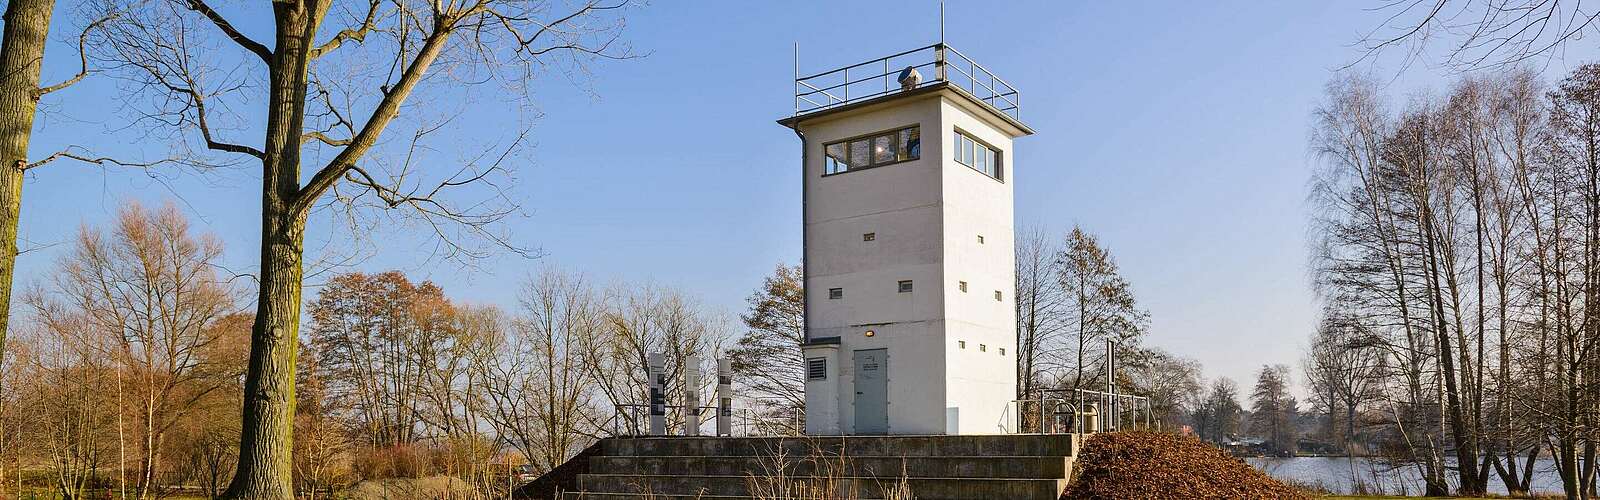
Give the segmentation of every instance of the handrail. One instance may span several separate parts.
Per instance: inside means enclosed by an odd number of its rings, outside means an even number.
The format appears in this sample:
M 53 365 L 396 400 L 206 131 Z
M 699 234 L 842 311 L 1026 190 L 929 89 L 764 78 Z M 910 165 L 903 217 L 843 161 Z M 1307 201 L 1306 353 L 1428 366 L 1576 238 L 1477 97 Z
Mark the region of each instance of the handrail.
M 797 63 L 794 91 L 794 116 L 814 112 L 891 94 L 902 89 L 895 76 L 906 68 L 922 70 L 931 67 L 935 70 L 915 87 L 944 83 L 964 90 L 978 101 L 1013 119 L 1020 118 L 1020 93 L 1016 88 L 965 54 L 941 42 L 805 76 L 800 76 Z M 865 93 L 854 92 L 859 86 L 882 81 L 882 88 L 869 87 Z M 868 76 L 852 78 L 851 71 L 870 67 Z M 819 94 L 824 97 L 820 103 L 815 99 Z M 932 55 L 917 55 L 931 50 Z
M 937 49 L 940 44 L 934 44 L 901 52 L 893 55 L 880 57 L 856 64 L 842 67 L 832 70 L 808 76 L 795 78 L 798 80 L 807 80 L 843 71 L 849 69 L 863 66 L 883 61 L 884 60 L 907 55 L 929 49 Z

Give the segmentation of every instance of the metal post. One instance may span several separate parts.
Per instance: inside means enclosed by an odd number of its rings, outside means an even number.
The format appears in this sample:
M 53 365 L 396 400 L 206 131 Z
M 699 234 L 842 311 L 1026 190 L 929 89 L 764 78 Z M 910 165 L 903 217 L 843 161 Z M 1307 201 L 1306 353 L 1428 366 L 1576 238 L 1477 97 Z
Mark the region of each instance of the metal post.
M 794 67 L 794 80 L 792 84 L 795 96 L 794 105 L 794 115 L 798 115 L 801 108 L 800 104 L 800 92 L 799 69 L 799 47 L 798 42 L 794 42 L 794 55 L 793 59 Z
M 665 388 L 667 383 L 665 369 L 666 359 L 663 353 L 649 353 L 647 357 L 647 369 L 649 384 L 649 435 L 661 436 L 666 434 L 666 413 Z
M 1107 337 L 1106 342 L 1106 359 L 1105 364 L 1107 379 L 1107 388 L 1106 392 L 1110 405 L 1104 409 L 1105 413 L 1109 416 L 1114 416 L 1116 412 L 1115 391 L 1114 380 L 1115 376 L 1114 365 L 1114 354 L 1113 341 Z M 1112 425 L 1102 427 L 1110 430 L 1115 430 L 1115 420 L 1108 422 Z
M 718 362 L 717 375 L 718 383 L 716 393 L 717 401 L 716 434 L 723 436 L 732 436 L 732 370 L 730 358 L 720 358 Z
M 940 1 L 939 31 L 939 40 L 936 46 L 935 51 L 936 80 L 941 81 L 947 81 L 945 47 L 945 36 L 944 32 L 945 24 L 945 9 L 944 2 Z

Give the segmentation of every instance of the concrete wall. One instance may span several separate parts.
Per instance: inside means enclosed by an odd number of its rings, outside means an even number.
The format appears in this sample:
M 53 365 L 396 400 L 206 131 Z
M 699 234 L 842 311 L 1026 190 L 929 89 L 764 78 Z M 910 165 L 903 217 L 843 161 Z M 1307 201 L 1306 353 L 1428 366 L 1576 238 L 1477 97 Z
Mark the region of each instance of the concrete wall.
M 1015 270 L 1013 200 L 1012 138 L 983 120 L 982 115 L 962 106 L 962 101 L 945 98 L 941 103 L 943 150 L 952 151 L 956 129 L 1001 150 L 1002 179 L 998 180 L 956 161 L 953 154 L 943 158 L 944 260 L 946 269 L 945 310 L 947 326 L 945 344 L 949 377 L 946 383 L 946 406 L 959 409 L 958 431 L 961 435 L 1006 432 L 1007 405 L 1015 396 Z M 968 282 L 968 292 L 961 292 L 957 286 L 960 281 Z M 995 300 L 995 291 L 1001 291 L 1000 300 Z
M 806 144 L 806 295 L 809 319 L 808 339 L 839 337 L 838 345 L 809 348 L 806 356 L 828 358 L 828 381 L 807 381 L 808 434 L 854 434 L 853 352 L 857 350 L 888 348 L 889 434 L 995 433 L 1015 390 L 1013 283 L 1014 279 L 1010 137 L 962 105 L 960 98 L 946 92 L 912 96 L 871 107 L 801 122 Z M 824 176 L 826 143 L 913 125 L 920 126 L 922 146 L 919 160 Z M 957 127 L 1003 150 L 1004 183 L 955 162 L 950 152 Z M 907 294 L 896 291 L 900 280 L 913 280 L 914 290 Z M 828 299 L 830 288 L 843 288 L 843 299 Z M 968 281 L 968 292 L 959 292 L 957 282 Z M 863 233 L 875 233 L 874 241 L 863 241 Z M 967 340 L 967 349 L 958 349 L 958 340 Z

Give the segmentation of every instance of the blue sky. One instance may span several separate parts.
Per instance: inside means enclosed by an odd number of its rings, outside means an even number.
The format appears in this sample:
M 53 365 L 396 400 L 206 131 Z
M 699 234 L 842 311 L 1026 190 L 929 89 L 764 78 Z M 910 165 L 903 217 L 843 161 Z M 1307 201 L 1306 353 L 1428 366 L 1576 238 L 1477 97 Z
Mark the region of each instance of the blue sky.
M 946 40 L 1022 90 L 1022 119 L 1039 132 L 1017 142 L 1013 159 L 1018 223 L 1060 233 L 1080 223 L 1110 247 L 1153 321 L 1150 343 L 1203 362 L 1207 376 L 1227 376 L 1247 385 L 1262 363 L 1296 363 L 1317 316 L 1306 270 L 1306 184 L 1313 159 L 1307 152 L 1310 115 L 1334 70 L 1360 56 L 1354 42 L 1384 15 L 1356 2 L 950 2 L 947 6 Z M 426 238 L 385 237 L 355 269 L 397 269 L 440 283 L 453 297 L 514 307 L 517 283 L 544 265 L 580 271 L 598 280 L 646 281 L 677 287 L 732 315 L 744 309 L 744 299 L 777 262 L 797 262 L 800 248 L 797 138 L 773 121 L 791 113 L 792 44 L 799 42 L 802 73 L 819 71 L 933 43 L 938 36 L 937 2 L 655 2 L 630 11 L 625 36 L 645 58 L 595 65 L 593 77 L 577 85 L 560 77 L 537 80 L 531 154 L 519 164 L 512 193 L 527 212 L 507 227 L 518 243 L 543 249 L 542 259 L 499 256 L 469 268 L 429 259 Z M 259 174 L 251 170 L 163 175 L 159 182 L 143 174 L 57 162 L 27 179 L 21 232 L 28 252 L 19 258 L 19 286 L 39 282 L 80 224 L 104 224 L 125 199 L 160 203 L 178 193 L 197 226 L 225 240 L 229 269 L 252 272 L 257 247 Z M 32 148 L 35 156 L 75 143 L 109 154 L 149 154 L 164 138 L 131 134 L 118 110 L 116 82 L 95 78 L 46 98 Z M 1404 68 L 1390 56 L 1359 67 L 1391 79 L 1391 96 L 1444 89 L 1454 77 L 1449 71 L 1420 64 Z M 69 16 L 58 16 L 44 80 L 57 81 L 75 70 Z M 490 119 L 454 121 L 449 140 L 503 136 Z M 270 25 L 224 3 L 246 32 L 270 40 Z M 1595 55 L 1575 47 L 1546 70 L 1555 76 Z M 239 137 L 259 143 L 260 135 L 241 131 Z

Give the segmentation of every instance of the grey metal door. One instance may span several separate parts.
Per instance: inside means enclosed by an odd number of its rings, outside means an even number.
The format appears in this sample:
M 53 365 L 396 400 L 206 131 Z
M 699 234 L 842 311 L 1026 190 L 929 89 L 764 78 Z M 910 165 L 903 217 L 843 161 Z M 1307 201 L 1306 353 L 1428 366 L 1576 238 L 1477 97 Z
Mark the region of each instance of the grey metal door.
M 886 349 L 854 350 L 854 365 L 855 369 L 854 384 L 855 394 L 854 398 L 855 434 L 884 434 L 888 432 L 887 399 L 888 358 Z

